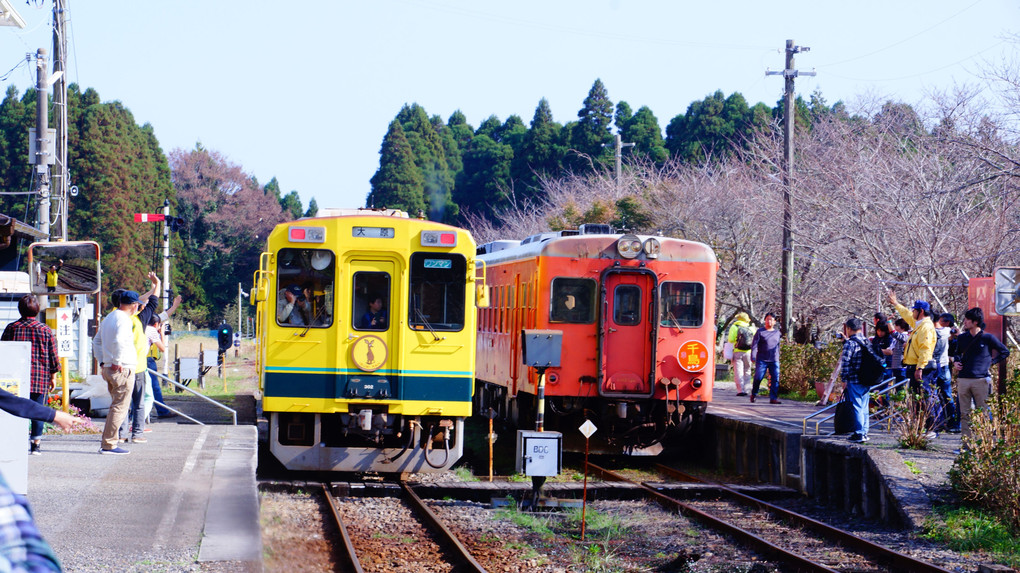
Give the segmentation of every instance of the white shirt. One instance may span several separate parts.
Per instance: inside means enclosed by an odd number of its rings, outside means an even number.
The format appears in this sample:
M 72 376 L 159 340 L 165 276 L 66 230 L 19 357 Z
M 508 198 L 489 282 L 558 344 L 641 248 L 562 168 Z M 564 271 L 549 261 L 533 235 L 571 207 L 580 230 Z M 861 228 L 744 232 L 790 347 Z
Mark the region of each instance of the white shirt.
M 95 357 L 106 366 L 116 365 L 133 369 L 137 366 L 137 350 L 134 345 L 131 317 L 125 312 L 118 309 L 113 311 L 104 318 L 93 341 L 93 352 Z

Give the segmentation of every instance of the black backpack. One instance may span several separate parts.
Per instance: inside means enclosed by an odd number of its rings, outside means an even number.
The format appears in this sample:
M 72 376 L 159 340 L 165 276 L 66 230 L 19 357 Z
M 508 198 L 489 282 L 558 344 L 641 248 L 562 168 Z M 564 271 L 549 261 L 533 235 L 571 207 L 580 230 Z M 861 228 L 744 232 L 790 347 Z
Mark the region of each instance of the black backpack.
M 861 363 L 858 375 L 858 379 L 859 383 L 870 387 L 878 384 L 884 379 L 885 369 L 884 361 L 874 353 L 870 347 L 856 338 L 849 339 L 857 344 L 861 350 Z
M 738 327 L 736 339 L 734 346 L 735 349 L 745 351 L 750 350 L 754 335 L 754 333 L 747 325 Z

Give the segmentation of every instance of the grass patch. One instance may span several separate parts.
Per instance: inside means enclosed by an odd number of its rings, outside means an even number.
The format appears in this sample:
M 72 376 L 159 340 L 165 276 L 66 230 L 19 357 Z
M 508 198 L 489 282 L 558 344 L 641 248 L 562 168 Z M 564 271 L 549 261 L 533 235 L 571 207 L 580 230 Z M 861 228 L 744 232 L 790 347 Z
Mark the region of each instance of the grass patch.
M 918 468 L 916 462 L 909 460 L 904 460 L 904 463 L 908 468 L 913 475 L 920 475 L 922 472 L 922 470 Z
M 995 516 L 974 508 L 949 506 L 936 507 L 935 515 L 926 522 L 922 536 L 926 539 L 944 544 L 958 552 L 974 552 L 981 551 L 989 553 L 996 561 L 1014 568 L 1020 566 L 1020 537 L 1012 534 L 1007 526 Z

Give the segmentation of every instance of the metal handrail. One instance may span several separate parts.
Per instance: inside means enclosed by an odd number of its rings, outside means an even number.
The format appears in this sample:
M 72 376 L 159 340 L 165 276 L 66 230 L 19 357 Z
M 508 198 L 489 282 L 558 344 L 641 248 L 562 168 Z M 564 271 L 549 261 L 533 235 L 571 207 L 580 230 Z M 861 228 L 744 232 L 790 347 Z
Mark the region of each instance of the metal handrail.
M 178 382 L 151 369 L 147 369 L 148 372 L 160 378 L 169 382 L 179 389 L 189 392 L 218 407 L 226 410 L 230 412 L 232 416 L 232 421 L 233 425 L 237 425 L 237 414 L 236 410 L 230 408 Z M 153 401 L 177 414 L 200 425 L 205 425 L 205 424 L 159 401 Z
M 806 434 L 807 430 L 808 420 L 835 409 L 839 402 L 836 402 L 812 413 L 804 418 L 802 422 L 802 432 Z M 909 380 L 905 379 L 892 385 L 871 393 L 879 396 L 888 395 L 909 382 Z M 892 416 L 885 415 L 891 407 L 891 404 L 869 415 L 869 419 L 873 419 L 877 416 L 884 415 L 875 420 L 877 424 L 888 419 Z M 835 418 L 835 411 L 832 414 L 815 421 L 815 435 L 820 435 L 820 425 Z M 887 383 L 895 378 L 891 376 L 884 379 L 876 385 L 876 387 Z

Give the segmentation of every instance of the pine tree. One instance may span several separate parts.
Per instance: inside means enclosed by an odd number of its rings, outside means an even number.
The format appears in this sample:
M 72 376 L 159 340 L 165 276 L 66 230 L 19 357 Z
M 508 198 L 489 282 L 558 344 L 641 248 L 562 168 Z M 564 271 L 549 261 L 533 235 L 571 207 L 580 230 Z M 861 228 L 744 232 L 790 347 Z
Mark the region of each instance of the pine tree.
M 570 167 L 576 170 L 590 169 L 589 160 L 597 165 L 601 161 L 607 161 L 611 159 L 614 153 L 612 148 L 613 138 L 610 130 L 613 117 L 613 105 L 601 80 L 597 79 L 590 90 L 582 108 L 578 113 L 578 121 L 573 127 L 570 144 L 574 150 L 585 157 L 570 157 Z
M 543 97 L 537 106 L 529 128 L 521 145 L 520 153 L 515 153 L 512 169 L 513 179 L 517 182 L 516 190 L 526 198 L 537 194 L 539 177 L 545 175 L 554 175 L 560 173 L 563 167 L 562 162 L 566 152 L 563 142 L 562 126 L 554 122 L 548 101 Z
M 454 185 L 440 137 L 436 132 L 424 109 L 417 104 L 404 106 L 397 116 L 413 153 L 414 160 L 420 171 L 423 183 L 423 199 L 429 220 L 451 222 L 457 218 L 457 206 L 452 200 L 452 190 Z
M 668 152 L 665 147 L 659 123 L 653 112 L 646 106 L 642 106 L 634 115 L 627 120 L 621 132 L 621 136 L 625 142 L 631 142 L 635 144 L 633 151 L 636 155 L 645 157 L 660 165 L 668 159 Z
M 380 152 L 380 167 L 371 179 L 372 188 L 367 200 L 367 207 L 383 207 L 401 209 L 414 216 L 425 210 L 424 193 L 424 184 L 420 169 L 416 166 L 414 155 L 399 121 L 395 120 L 390 123 L 388 132 L 384 138 Z

